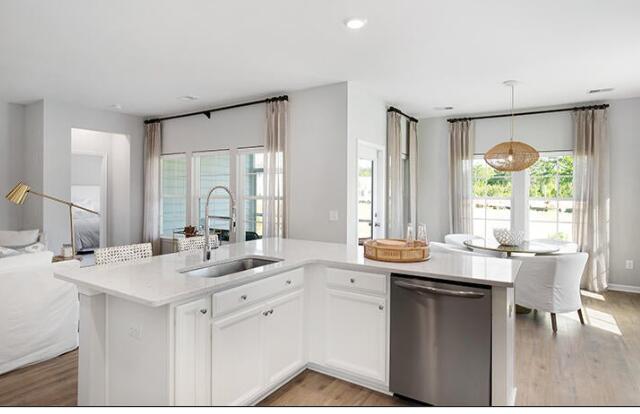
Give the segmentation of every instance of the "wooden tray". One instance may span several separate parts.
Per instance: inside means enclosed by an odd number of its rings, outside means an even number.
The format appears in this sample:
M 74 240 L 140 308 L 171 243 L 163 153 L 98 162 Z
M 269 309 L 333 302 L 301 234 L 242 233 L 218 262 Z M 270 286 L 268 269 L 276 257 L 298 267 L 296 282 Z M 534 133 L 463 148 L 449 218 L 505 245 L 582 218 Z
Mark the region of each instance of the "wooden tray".
M 410 247 L 405 240 L 395 239 L 382 239 L 380 240 L 369 240 L 364 243 L 364 254 L 366 258 L 379 261 L 392 262 L 400 262 L 405 263 L 425 261 L 429 259 L 429 244 L 422 241 L 414 241 Z

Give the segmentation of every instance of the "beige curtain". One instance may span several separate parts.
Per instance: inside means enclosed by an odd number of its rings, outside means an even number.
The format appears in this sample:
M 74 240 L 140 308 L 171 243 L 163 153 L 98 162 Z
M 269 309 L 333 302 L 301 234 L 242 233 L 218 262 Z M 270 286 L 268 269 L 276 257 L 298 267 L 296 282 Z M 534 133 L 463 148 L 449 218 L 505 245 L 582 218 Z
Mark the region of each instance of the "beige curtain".
M 473 234 L 473 194 L 472 190 L 474 147 L 473 124 L 469 121 L 457 121 L 450 124 L 450 140 L 449 145 L 450 155 L 449 159 L 450 219 L 450 233 L 456 233 Z
M 144 199 L 143 204 L 143 242 L 149 242 L 152 244 L 153 254 L 160 254 L 160 163 L 162 135 L 160 122 L 147 124 L 144 127 Z
M 410 206 L 409 207 L 409 221 L 413 227 L 413 234 L 416 235 L 417 227 L 417 122 L 413 120 L 409 120 L 408 125 L 409 163 L 409 178 L 410 182 L 409 189 L 410 192 L 409 197 Z
M 403 144 L 403 140 L 401 124 L 404 120 L 402 116 L 398 113 L 390 110 L 387 114 L 387 154 L 388 160 L 387 164 L 388 178 L 387 238 L 404 238 L 404 233 L 404 174 L 402 154 Z
M 575 153 L 574 158 L 574 194 L 573 235 L 580 251 L 588 253 L 589 257 L 582 281 L 582 287 L 591 291 L 600 292 L 606 290 L 609 270 L 609 185 L 609 145 L 606 128 L 607 118 L 606 109 L 588 109 L 574 112 Z
M 264 170 L 265 184 L 264 225 L 264 237 L 286 237 L 288 232 L 286 204 L 287 200 L 286 190 L 287 186 L 287 173 L 286 169 L 287 155 L 288 113 L 288 100 L 277 99 L 267 102 L 266 110 L 267 122 L 267 129 L 265 145 Z

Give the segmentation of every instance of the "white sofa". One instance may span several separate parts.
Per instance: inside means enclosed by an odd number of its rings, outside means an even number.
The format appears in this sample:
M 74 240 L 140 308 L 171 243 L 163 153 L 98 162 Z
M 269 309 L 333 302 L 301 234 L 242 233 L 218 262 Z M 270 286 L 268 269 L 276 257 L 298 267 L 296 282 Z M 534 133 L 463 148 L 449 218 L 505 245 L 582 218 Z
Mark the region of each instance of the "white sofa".
M 53 272 L 56 266 L 79 266 L 78 262 L 51 263 L 53 252 L 46 252 L 30 253 L 0 259 L 0 374 L 13 370 L 22 366 L 46 360 L 77 348 L 78 344 L 78 327 L 79 307 L 77 289 L 74 285 L 53 278 Z

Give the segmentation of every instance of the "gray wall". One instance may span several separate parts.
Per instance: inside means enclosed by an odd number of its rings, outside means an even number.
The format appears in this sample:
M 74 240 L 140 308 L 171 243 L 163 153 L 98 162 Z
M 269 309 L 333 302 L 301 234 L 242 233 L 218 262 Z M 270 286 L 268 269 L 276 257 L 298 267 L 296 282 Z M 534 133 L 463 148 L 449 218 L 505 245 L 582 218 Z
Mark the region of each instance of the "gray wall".
M 611 235 L 611 284 L 640 288 L 640 234 L 637 230 L 640 226 L 640 163 L 636 160 L 637 146 L 640 141 L 640 98 L 611 101 L 609 111 L 609 131 L 611 150 Z M 418 221 L 426 223 L 431 240 L 441 240 L 449 231 L 448 156 L 448 124 L 445 118 L 430 118 L 420 120 L 418 138 L 419 163 L 418 168 Z M 571 113 L 556 113 L 517 118 L 515 134 L 541 151 L 568 150 L 574 148 Z M 479 120 L 475 122 L 476 136 L 476 153 L 484 152 L 503 137 L 508 138 L 509 130 L 508 119 Z M 625 269 L 626 259 L 634 260 L 637 266 L 632 270 Z
M 13 187 L 20 178 L 20 172 L 22 168 L 19 158 L 23 152 L 23 133 L 25 110 L 25 106 L 1 102 L 0 100 L 0 195 L 3 196 Z M 6 201 L 4 198 L 0 200 L 0 229 L 15 230 L 21 228 L 22 208 Z

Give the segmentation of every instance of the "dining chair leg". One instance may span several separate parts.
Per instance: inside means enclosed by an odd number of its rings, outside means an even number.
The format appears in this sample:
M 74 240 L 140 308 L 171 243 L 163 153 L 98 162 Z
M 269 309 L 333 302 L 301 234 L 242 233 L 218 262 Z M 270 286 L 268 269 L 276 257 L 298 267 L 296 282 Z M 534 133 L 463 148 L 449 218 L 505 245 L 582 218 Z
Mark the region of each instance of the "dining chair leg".
M 581 324 L 583 325 L 585 324 L 583 316 L 582 311 L 581 309 L 578 309 L 577 312 L 578 313 Z
M 556 315 L 555 313 L 551 313 L 552 328 L 554 333 L 557 333 L 557 326 Z

